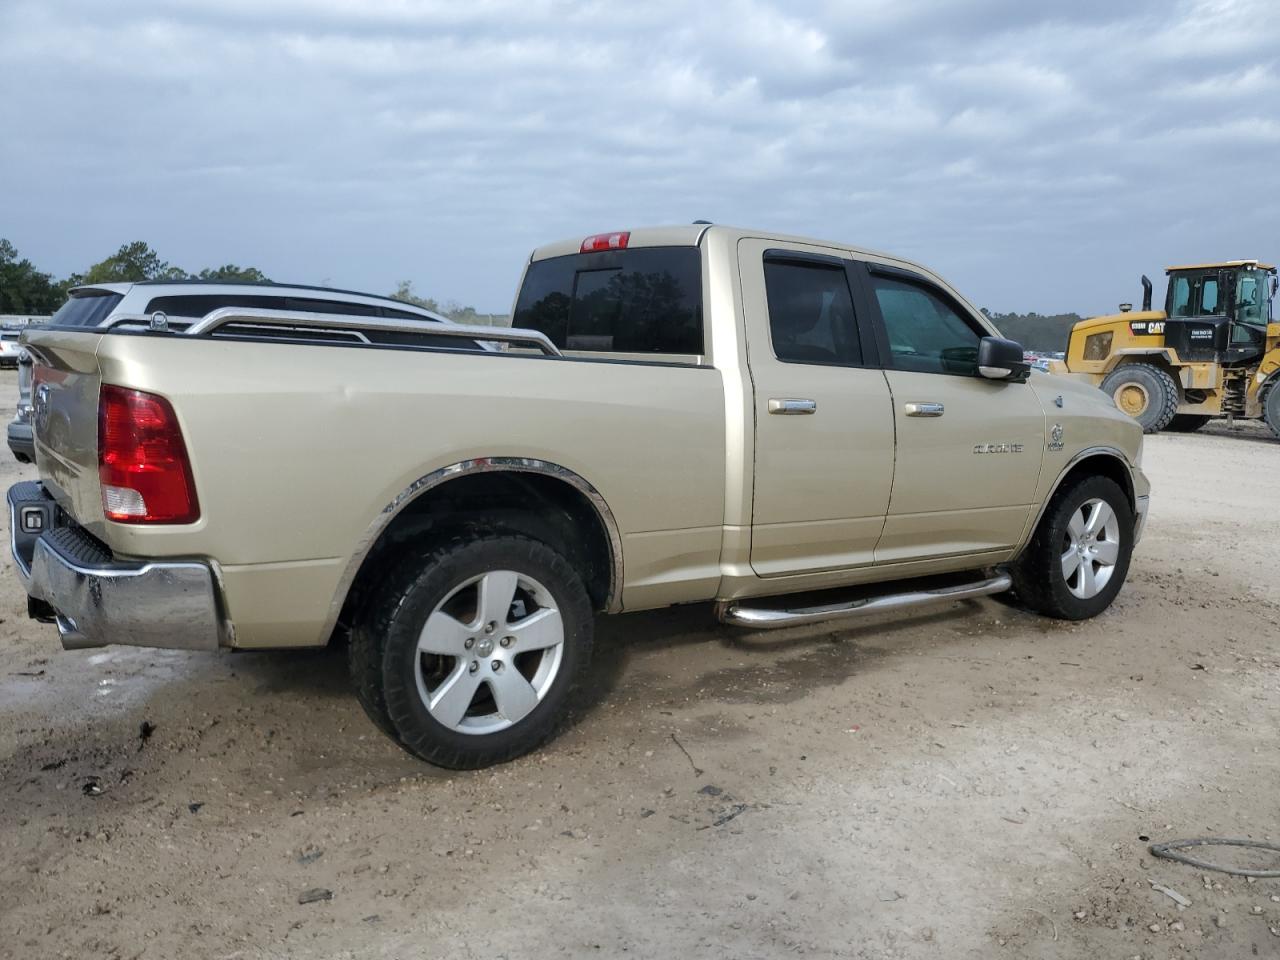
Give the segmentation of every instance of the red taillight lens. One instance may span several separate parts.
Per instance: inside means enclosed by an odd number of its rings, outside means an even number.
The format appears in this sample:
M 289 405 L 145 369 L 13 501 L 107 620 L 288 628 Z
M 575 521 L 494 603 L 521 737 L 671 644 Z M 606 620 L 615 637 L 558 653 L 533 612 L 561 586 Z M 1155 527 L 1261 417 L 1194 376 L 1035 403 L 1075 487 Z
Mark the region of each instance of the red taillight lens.
M 162 397 L 140 391 L 104 384 L 100 393 L 98 433 L 99 469 L 104 513 L 108 519 L 123 523 L 191 523 L 199 518 L 199 507 L 189 461 L 178 421 L 171 405 Z
M 581 245 L 580 252 L 585 253 L 626 249 L 629 241 L 629 232 L 624 231 L 594 235 L 585 239 Z

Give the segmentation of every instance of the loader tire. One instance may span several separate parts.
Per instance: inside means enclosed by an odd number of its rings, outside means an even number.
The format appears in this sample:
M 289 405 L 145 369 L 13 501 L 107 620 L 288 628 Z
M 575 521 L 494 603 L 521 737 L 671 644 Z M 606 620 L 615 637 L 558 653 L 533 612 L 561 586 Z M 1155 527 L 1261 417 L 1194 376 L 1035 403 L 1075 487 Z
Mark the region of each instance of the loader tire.
M 1179 398 L 1177 383 L 1164 369 L 1145 363 L 1132 363 L 1121 366 L 1107 375 L 1100 388 L 1112 398 L 1119 409 L 1139 422 L 1145 433 L 1152 434 L 1165 429 L 1176 415 Z
M 1275 437 L 1280 438 L 1280 381 L 1269 385 L 1263 400 L 1263 419 Z M 1273 379 L 1280 377 L 1280 374 L 1273 374 Z
M 1165 429 L 1171 432 L 1179 432 L 1188 433 L 1197 431 L 1214 418 L 1206 415 L 1176 414 Z

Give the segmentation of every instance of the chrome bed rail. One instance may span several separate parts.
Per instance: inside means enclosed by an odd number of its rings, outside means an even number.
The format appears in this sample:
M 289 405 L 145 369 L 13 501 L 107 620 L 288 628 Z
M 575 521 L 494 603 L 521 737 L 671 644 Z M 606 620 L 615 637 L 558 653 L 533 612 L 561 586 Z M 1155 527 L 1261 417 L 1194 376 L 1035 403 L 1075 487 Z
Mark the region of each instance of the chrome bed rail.
M 395 332 L 533 347 L 548 356 L 560 357 L 562 353 L 544 333 L 529 329 L 455 324 L 429 321 L 413 322 L 389 318 L 251 308 L 224 307 L 210 313 L 180 330 L 171 330 L 179 335 L 192 337 L 207 336 L 230 324 L 246 324 L 258 327 L 268 326 L 307 330 L 323 330 L 349 332 L 362 336 L 366 332 Z M 169 331 L 168 318 L 161 315 L 123 314 L 114 317 L 98 330 L 122 326 L 139 326 L 151 331 Z

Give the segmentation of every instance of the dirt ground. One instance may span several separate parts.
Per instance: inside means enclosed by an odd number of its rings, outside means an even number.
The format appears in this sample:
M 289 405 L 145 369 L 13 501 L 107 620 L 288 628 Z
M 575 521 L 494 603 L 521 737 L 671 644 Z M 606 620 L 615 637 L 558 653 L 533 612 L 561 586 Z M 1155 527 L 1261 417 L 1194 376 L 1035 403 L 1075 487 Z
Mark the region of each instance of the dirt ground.
M 342 651 L 211 655 L 129 649 L 61 652 L 53 628 L 30 621 L 7 555 L 0 587 L 0 956 L 97 958 L 758 957 L 948 958 L 1212 957 L 1280 956 L 1280 879 L 1253 882 L 1152 859 L 1145 841 L 1209 835 L 1275 839 L 1280 832 L 1280 556 L 1274 516 L 1280 447 L 1257 429 L 1153 437 L 1145 462 L 1154 486 L 1152 515 L 1126 587 L 1108 614 L 1080 626 L 1048 622 L 986 600 L 916 616 L 755 636 L 714 627 L 709 606 L 601 620 L 593 686 L 574 725 L 540 753 L 490 771 L 459 775 L 424 767 L 377 734 L 348 691 Z M 0 379 L 0 417 L 12 415 L 13 374 Z M 3 485 L 35 473 L 0 456 Z M 1191 900 L 1181 909 L 1153 880 Z M 317 888 L 332 898 L 299 903 Z

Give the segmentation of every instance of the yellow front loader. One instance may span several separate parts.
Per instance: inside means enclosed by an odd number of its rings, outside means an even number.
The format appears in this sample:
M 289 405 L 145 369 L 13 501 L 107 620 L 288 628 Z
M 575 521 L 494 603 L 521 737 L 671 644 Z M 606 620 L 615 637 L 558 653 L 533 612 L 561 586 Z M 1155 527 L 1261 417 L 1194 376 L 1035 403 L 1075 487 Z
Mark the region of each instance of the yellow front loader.
M 1251 259 L 1170 267 L 1164 310 L 1151 309 L 1152 285 L 1144 275 L 1143 309 L 1134 312 L 1130 304 L 1121 304 L 1119 314 L 1084 319 L 1072 328 L 1065 360 L 1053 364 L 1051 369 L 1090 381 L 1112 396 L 1120 409 L 1139 421 L 1148 434 L 1165 429 L 1191 431 L 1218 417 L 1262 420 L 1280 438 L 1280 327 L 1272 313 L 1277 284 L 1277 268 Z

